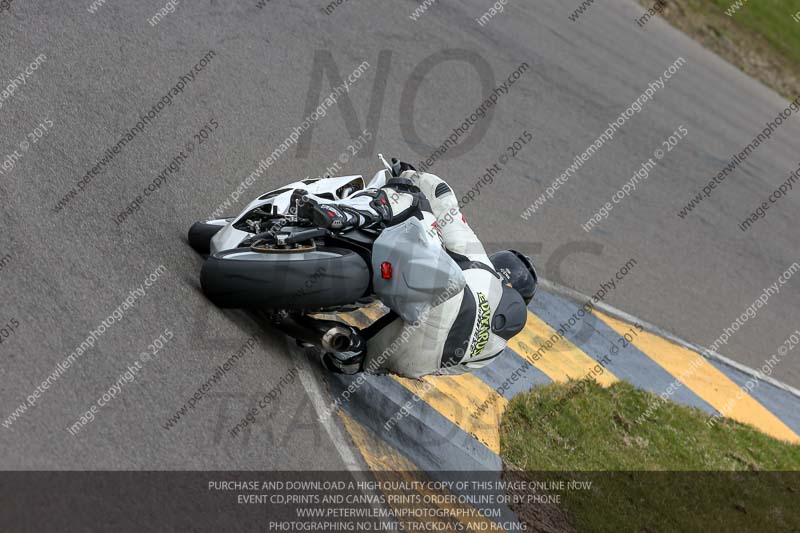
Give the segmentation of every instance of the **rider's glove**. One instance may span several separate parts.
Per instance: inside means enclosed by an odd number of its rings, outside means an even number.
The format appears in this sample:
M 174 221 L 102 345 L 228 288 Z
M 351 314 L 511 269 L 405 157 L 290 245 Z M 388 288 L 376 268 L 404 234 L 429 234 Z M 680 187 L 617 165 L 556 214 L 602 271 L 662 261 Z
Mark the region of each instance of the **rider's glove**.
M 317 227 L 328 229 L 334 231 L 341 231 L 354 226 L 357 221 L 357 217 L 343 210 L 339 207 L 335 205 L 323 204 L 318 204 L 316 201 L 312 200 L 300 205 L 297 214 L 302 218 L 310 219 Z
M 342 231 L 353 227 L 359 224 L 360 218 L 357 213 L 345 207 L 332 204 L 326 204 L 320 203 L 316 200 L 307 196 L 303 190 L 303 194 L 296 194 L 293 198 L 297 206 L 297 213 L 298 217 L 310 220 L 315 226 L 333 231 Z

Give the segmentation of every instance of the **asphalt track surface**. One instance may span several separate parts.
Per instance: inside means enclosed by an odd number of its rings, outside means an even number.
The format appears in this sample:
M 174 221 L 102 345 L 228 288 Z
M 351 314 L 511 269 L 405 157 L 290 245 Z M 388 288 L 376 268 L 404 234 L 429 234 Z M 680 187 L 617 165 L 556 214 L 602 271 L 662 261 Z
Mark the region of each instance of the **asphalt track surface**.
M 318 4 L 273 0 L 260 9 L 254 2 L 182 4 L 154 28 L 146 21 L 164 5 L 159 1 L 126 3 L 110 0 L 91 15 L 85 2 L 18 2 L 0 14 L 0 79 L 10 79 L 43 52 L 47 61 L 0 107 L 0 159 L 11 153 L 46 118 L 54 124 L 0 180 L 3 232 L 0 257 L 11 256 L 0 272 L 1 323 L 19 322 L 1 345 L 0 395 L 4 418 L 160 264 L 167 273 L 9 428 L 1 427 L 4 469 L 344 469 L 347 465 L 327 431 L 319 424 L 306 386 L 290 385 L 249 434 L 234 438 L 226 434 L 256 399 L 271 390 L 296 364 L 284 337 L 243 313 L 218 311 L 201 296 L 197 281 L 201 260 L 184 242 L 188 225 L 214 211 L 304 118 L 316 53 L 329 53 L 343 78 L 365 60 L 371 65 L 348 93 L 362 129 L 387 50 L 391 56 L 375 137 L 377 147 L 342 165 L 342 173 L 373 174 L 378 150 L 416 163 L 432 150 L 400 131 L 412 110 L 400 105 L 404 89 L 417 86 L 412 122 L 427 145 L 439 145 L 484 99 L 476 70 L 465 61 L 441 62 L 420 81 L 411 74 L 427 57 L 457 49 L 486 60 L 498 85 L 524 61 L 531 67 L 499 101 L 478 144 L 461 156 L 437 162 L 431 170 L 466 192 L 525 129 L 534 139 L 465 210 L 471 225 L 492 250 L 508 242 L 533 252 L 544 276 L 590 295 L 632 257 L 638 265 L 605 301 L 703 346 L 709 344 L 800 256 L 796 196 L 790 195 L 745 234 L 736 225 L 797 167 L 798 118 L 792 117 L 684 221 L 675 213 L 786 105 L 786 101 L 657 19 L 641 30 L 633 21 L 643 10 L 632 2 L 615 1 L 594 6 L 575 23 L 566 18 L 575 6 L 560 2 L 514 3 L 481 27 L 475 21 L 488 7 L 485 2 L 436 3 L 416 21 L 409 20 L 417 2 L 345 2 L 327 16 Z M 356 135 L 345 126 L 342 99 L 315 127 L 308 154 L 290 148 L 235 204 L 292 180 L 321 172 L 339 158 Z M 799 280 L 790 280 L 719 352 L 741 363 L 757 368 L 797 328 Z M 528 222 L 519 215 L 627 107 L 680 56 L 687 64 Z M 56 214 L 52 208 L 119 138 L 211 49 L 217 54 L 193 82 L 65 208 Z M 589 235 L 580 227 L 681 124 L 689 137 L 659 163 L 652 176 Z M 166 328 L 175 336 L 122 392 L 74 437 L 66 430 Z M 112 221 L 213 118 L 220 126 L 139 210 L 119 226 Z M 163 428 L 167 420 L 254 333 L 258 343 L 171 429 Z M 800 385 L 797 357 L 784 359 L 773 375 L 791 385 Z M 582 251 L 559 260 L 569 242 Z

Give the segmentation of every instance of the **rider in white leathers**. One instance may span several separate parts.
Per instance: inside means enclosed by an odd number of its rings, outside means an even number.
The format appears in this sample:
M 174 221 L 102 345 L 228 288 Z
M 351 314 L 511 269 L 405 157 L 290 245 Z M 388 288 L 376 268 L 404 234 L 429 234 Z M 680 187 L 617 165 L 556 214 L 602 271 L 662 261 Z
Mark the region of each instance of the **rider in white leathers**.
M 350 229 L 393 226 L 415 215 L 427 229 L 426 238 L 438 241 L 463 272 L 467 286 L 452 294 L 446 294 L 422 313 L 419 320 L 409 324 L 393 312 L 362 332 L 354 329 L 350 347 L 342 352 L 328 352 L 323 360 L 330 370 L 346 373 L 364 371 L 376 373 L 392 372 L 403 376 L 415 378 L 434 373 L 460 373 L 487 365 L 504 350 L 507 341 L 524 327 L 527 316 L 527 304 L 533 296 L 537 279 L 535 271 L 529 259 L 518 252 L 504 251 L 489 257 L 460 210 L 456 196 L 447 183 L 433 174 L 418 172 L 405 163 L 396 163 L 395 173 L 400 176 L 379 189 L 362 191 L 345 200 L 332 201 L 306 195 L 300 213 L 310 217 L 319 225 L 339 232 Z

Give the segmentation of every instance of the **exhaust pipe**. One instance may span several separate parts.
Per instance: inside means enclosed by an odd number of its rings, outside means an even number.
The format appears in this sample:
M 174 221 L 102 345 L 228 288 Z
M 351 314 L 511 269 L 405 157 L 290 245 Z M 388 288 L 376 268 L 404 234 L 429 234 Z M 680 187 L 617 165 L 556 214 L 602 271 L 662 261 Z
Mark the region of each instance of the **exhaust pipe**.
M 322 346 L 326 351 L 337 352 L 345 351 L 351 345 L 351 331 L 341 326 L 334 326 L 325 332 L 322 337 Z
M 307 343 L 322 347 L 325 351 L 334 352 L 341 352 L 347 350 L 351 343 L 352 330 L 338 322 L 327 320 L 310 319 L 299 315 L 289 315 L 278 321 L 275 326 L 291 337 Z

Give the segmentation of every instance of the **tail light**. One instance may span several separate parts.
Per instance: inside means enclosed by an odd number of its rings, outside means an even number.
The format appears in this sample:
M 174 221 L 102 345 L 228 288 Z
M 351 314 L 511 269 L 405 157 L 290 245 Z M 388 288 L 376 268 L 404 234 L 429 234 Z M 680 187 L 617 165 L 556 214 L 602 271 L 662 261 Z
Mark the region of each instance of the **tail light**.
M 392 264 L 389 262 L 383 262 L 380 267 L 381 271 L 381 278 L 387 280 L 392 278 Z

